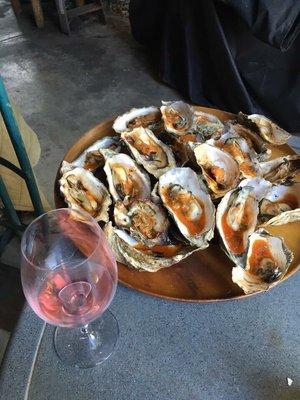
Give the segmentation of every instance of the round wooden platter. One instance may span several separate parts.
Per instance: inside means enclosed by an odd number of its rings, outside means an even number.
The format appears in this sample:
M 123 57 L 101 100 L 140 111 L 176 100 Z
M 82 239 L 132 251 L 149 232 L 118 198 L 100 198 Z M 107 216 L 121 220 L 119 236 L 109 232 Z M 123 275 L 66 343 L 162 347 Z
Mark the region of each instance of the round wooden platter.
M 172 300 L 177 300 L 191 302 L 204 302 L 221 301 L 249 297 L 237 285 L 232 282 L 231 275 L 233 264 L 221 249 L 216 238 L 214 239 L 208 249 L 198 251 L 179 263 L 170 267 L 154 273 L 139 271 L 118 263 L 119 282 L 129 287 L 150 295 Z M 64 160 L 71 162 L 75 159 L 89 146 L 102 137 L 115 134 L 112 128 L 113 118 L 99 124 L 84 134 L 66 153 Z M 294 253 L 294 260 L 283 280 L 294 274 L 300 268 L 300 249 L 298 245 L 299 226 L 296 222 L 284 226 L 267 228 L 271 233 L 278 234 L 284 238 L 288 246 Z M 199 106 L 195 108 L 215 115 L 223 121 L 234 118 L 234 115 L 223 111 Z M 287 144 L 279 147 L 272 147 L 272 158 L 295 153 Z M 58 170 L 54 192 L 56 208 L 67 206 L 60 194 L 58 182 L 59 174 Z

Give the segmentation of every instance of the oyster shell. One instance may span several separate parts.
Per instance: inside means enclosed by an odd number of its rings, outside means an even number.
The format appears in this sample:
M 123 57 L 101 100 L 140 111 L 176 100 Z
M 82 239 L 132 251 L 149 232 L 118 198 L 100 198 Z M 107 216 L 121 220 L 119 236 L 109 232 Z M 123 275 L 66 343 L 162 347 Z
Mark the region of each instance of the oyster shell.
M 120 227 L 129 230 L 133 237 L 139 241 L 150 246 L 157 244 L 162 244 L 166 242 L 169 223 L 165 210 L 160 206 L 148 200 L 138 200 L 133 202 L 127 207 L 123 203 L 119 202 L 115 203 L 114 214 L 115 223 Z
M 226 252 L 233 261 L 239 265 L 243 265 L 243 260 L 247 249 L 248 239 L 249 235 L 254 232 L 257 224 L 257 219 L 259 211 L 258 202 L 251 186 L 246 186 L 242 187 L 239 187 L 226 194 L 221 201 L 217 208 L 216 219 L 216 225 L 223 242 Z
M 212 142 L 214 146 L 220 148 L 228 153 L 238 162 L 240 169 L 241 174 L 246 178 L 257 176 L 259 173 L 259 165 L 257 157 L 257 154 L 248 142 L 243 137 L 228 135 L 224 134 L 219 140 L 215 140 Z
M 264 179 L 268 180 L 273 183 L 280 183 L 292 178 L 299 172 L 300 168 L 300 155 L 289 155 L 282 157 L 276 158 L 266 162 L 260 164 L 260 174 Z
M 249 236 L 249 245 L 245 265 L 243 269 L 241 266 L 234 267 L 232 271 L 232 281 L 242 288 L 246 294 L 253 293 L 259 291 L 266 290 L 277 283 L 282 278 L 288 269 L 293 259 L 293 254 L 286 246 L 282 238 L 271 235 L 266 231 L 261 228 Z
M 146 172 L 140 170 L 133 159 L 126 154 L 120 153 L 107 158 L 104 168 L 107 178 L 111 195 L 115 201 L 123 201 L 125 205 L 127 205 L 136 200 L 145 200 L 150 198 L 151 194 L 151 187 L 150 180 Z
M 227 152 L 206 143 L 194 146 L 194 153 L 196 160 L 202 171 L 203 177 L 212 193 L 212 197 L 215 199 L 222 196 L 235 187 L 236 187 L 239 180 L 240 172 L 239 165 Z
M 140 108 L 133 108 L 128 112 L 120 116 L 114 121 L 113 128 L 117 133 L 121 133 L 125 131 L 129 131 L 135 128 L 140 127 L 148 128 L 152 130 L 159 130 L 163 126 L 161 118 L 161 113 L 159 108 L 152 106 L 148 107 Z
M 119 138 L 115 136 L 114 137 L 110 136 L 107 136 L 97 141 L 92 145 L 85 150 L 79 157 L 72 162 L 73 167 L 82 167 L 88 170 L 92 171 L 104 165 L 105 161 L 104 157 L 100 150 L 104 149 L 108 149 L 115 152 L 119 152 L 121 147 Z
M 161 111 L 164 124 L 166 130 L 178 136 L 184 135 L 191 132 L 194 120 L 194 116 L 192 108 L 188 104 L 181 101 L 176 101 L 174 102 L 162 102 Z
M 286 143 L 290 136 L 290 134 L 281 128 L 273 122 L 263 115 L 253 114 L 248 116 L 248 118 L 257 125 L 260 136 L 265 140 L 270 143 L 274 145 L 282 145 Z
M 272 219 L 274 223 L 274 220 L 278 220 L 277 216 L 281 216 L 281 214 L 285 214 L 284 218 L 281 217 L 281 221 L 287 221 L 288 215 L 291 211 L 300 208 L 300 183 L 296 183 L 290 184 L 291 183 L 283 185 L 276 185 L 270 188 L 266 194 L 261 201 L 259 207 L 260 217 L 260 221 L 265 222 Z M 293 213 L 294 217 L 293 220 L 295 220 L 295 216 L 300 213 L 300 209 L 298 212 Z M 293 222 L 290 219 L 289 222 Z
M 136 128 L 129 132 L 124 132 L 120 135 L 131 151 L 136 161 L 144 167 L 148 172 L 156 177 L 160 176 L 169 169 L 177 165 L 173 154 L 170 148 L 156 137 L 151 130 L 140 127 L 141 128 Z
M 194 110 L 194 115 L 193 130 L 202 134 L 205 139 L 212 138 L 219 138 L 221 135 L 224 128 L 224 124 L 215 116 L 211 114 L 200 111 L 199 111 Z
M 98 221 L 108 221 L 108 209 L 111 203 L 111 199 L 108 191 L 104 185 L 90 172 L 83 168 L 77 167 L 64 173 L 59 181 L 60 185 L 60 190 L 70 208 L 79 210 L 83 210 L 87 212 Z
M 264 161 L 268 159 L 271 155 L 271 151 L 268 147 L 266 142 L 260 137 L 257 131 L 254 131 L 241 124 L 237 123 L 227 122 L 225 123 L 227 130 L 227 132 L 232 134 L 234 136 L 239 136 L 243 138 L 247 141 L 249 147 L 253 149 L 257 155 L 258 161 Z M 254 123 L 251 123 L 252 128 L 253 127 Z
M 150 272 L 155 272 L 160 269 L 172 266 L 188 256 L 198 249 L 195 247 L 189 246 L 185 246 L 181 244 L 173 244 L 157 245 L 150 247 L 137 241 L 124 231 L 113 227 L 111 221 L 104 227 L 104 232 L 115 254 L 118 261 L 137 269 L 144 270 Z
M 200 181 L 196 173 L 190 168 L 173 168 L 159 178 L 158 191 L 164 205 L 168 210 L 175 221 L 180 231 L 183 235 L 191 244 L 203 249 L 207 247 L 214 234 L 215 214 L 215 208 L 210 197 L 207 193 L 204 186 Z

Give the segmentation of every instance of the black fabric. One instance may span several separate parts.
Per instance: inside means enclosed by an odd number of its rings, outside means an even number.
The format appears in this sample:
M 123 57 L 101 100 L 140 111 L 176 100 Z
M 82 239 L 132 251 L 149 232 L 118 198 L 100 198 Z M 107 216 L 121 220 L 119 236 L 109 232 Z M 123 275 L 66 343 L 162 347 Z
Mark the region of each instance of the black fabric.
M 167 83 L 175 87 L 193 103 L 215 106 L 232 112 L 261 113 L 267 115 L 292 132 L 300 132 L 300 78 L 299 74 L 300 58 L 300 39 L 298 35 L 300 27 L 300 1 L 291 0 L 138 0 L 130 0 L 130 18 L 133 36 L 141 43 L 149 47 L 157 63 L 161 78 Z

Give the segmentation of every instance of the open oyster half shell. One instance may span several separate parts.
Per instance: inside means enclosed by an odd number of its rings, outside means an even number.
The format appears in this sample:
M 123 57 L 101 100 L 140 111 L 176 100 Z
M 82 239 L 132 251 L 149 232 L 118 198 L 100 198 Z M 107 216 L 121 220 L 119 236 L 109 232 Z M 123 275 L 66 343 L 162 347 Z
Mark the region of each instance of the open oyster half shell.
M 108 222 L 108 209 L 111 203 L 111 199 L 108 191 L 104 185 L 89 171 L 83 168 L 77 167 L 64 173 L 59 181 L 60 185 L 60 190 L 65 200 L 70 208 L 79 210 L 83 210 L 87 212 L 98 221 Z
M 136 200 L 145 200 L 150 198 L 151 194 L 151 187 L 150 180 L 146 172 L 141 170 L 133 159 L 125 154 L 121 153 L 119 154 L 115 154 L 107 158 L 104 168 L 109 186 L 109 190 L 112 196 L 115 201 L 122 201 L 126 206 Z
M 115 254 L 118 261 L 134 268 L 150 272 L 155 272 L 163 268 L 169 267 L 177 263 L 187 257 L 198 249 L 196 247 L 188 246 L 181 244 L 174 244 L 156 245 L 151 247 L 139 242 L 133 238 L 126 232 L 120 229 L 113 227 L 111 221 L 104 227 L 104 232 Z
M 211 114 L 205 112 L 194 110 L 193 131 L 200 133 L 205 139 L 214 138 L 219 138 L 221 135 L 224 129 L 224 124 L 215 116 Z
M 265 116 L 256 114 L 251 114 L 253 115 L 248 115 L 248 118 L 257 125 L 260 136 L 265 140 L 270 143 L 274 145 L 282 145 L 286 143 L 290 136 L 290 134 L 281 128 Z
M 282 238 L 271 235 L 263 229 L 259 229 L 250 235 L 248 248 L 244 266 L 238 266 L 233 268 L 232 273 L 232 281 L 242 288 L 246 294 L 253 293 L 259 291 L 266 290 L 278 283 L 279 280 L 283 278 L 291 263 L 293 258 L 293 254 L 286 246 Z
M 173 154 L 170 148 L 156 137 L 151 130 L 140 127 L 128 132 L 124 132 L 120 135 L 132 153 L 136 161 L 140 164 L 151 174 L 158 178 L 160 176 L 169 169 L 176 166 L 176 162 Z
M 216 199 L 223 196 L 232 189 L 237 186 L 240 175 L 239 165 L 231 155 L 224 151 L 214 146 L 205 143 L 194 146 L 194 153 L 197 163 L 201 168 L 203 177 L 207 184 L 207 185 L 211 192 L 212 198 Z
M 213 238 L 215 221 L 215 208 L 205 187 L 193 170 L 189 168 L 173 168 L 160 177 L 158 187 L 158 191 L 163 203 L 173 218 L 183 236 L 192 244 L 202 249 L 208 247 L 209 241 Z
M 193 126 L 194 120 L 194 115 L 193 110 L 190 105 L 182 101 L 168 102 L 163 102 L 161 108 L 162 118 L 164 122 L 165 129 L 169 132 L 173 133 L 177 136 L 181 136 L 191 132 Z
M 161 129 L 163 125 L 161 118 L 161 113 L 159 108 L 152 106 L 148 107 L 140 108 L 133 108 L 128 112 L 116 118 L 113 125 L 113 129 L 118 133 L 121 133 L 125 131 L 129 131 L 135 128 L 140 127 L 148 128 L 155 131 Z
M 300 171 L 300 155 L 289 155 L 277 158 L 276 158 L 266 162 L 260 163 L 260 174 L 264 179 L 268 180 L 273 183 L 280 183 L 292 178 Z

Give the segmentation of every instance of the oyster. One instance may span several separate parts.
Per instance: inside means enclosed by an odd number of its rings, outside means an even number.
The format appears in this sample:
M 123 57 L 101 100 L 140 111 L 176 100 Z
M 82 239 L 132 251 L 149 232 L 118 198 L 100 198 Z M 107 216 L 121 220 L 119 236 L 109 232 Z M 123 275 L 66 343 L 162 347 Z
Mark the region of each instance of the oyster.
M 258 202 L 251 186 L 245 186 L 243 187 L 239 187 L 226 194 L 218 206 L 216 216 L 216 225 L 223 242 L 227 255 L 237 264 L 241 265 L 245 256 L 249 235 L 254 232 L 257 224 L 257 219 L 259 210 L 258 206 Z
M 259 229 L 249 237 L 249 245 L 245 265 L 243 269 L 241 266 L 234 267 L 232 271 L 232 280 L 243 289 L 246 294 L 253 293 L 259 291 L 266 290 L 277 283 L 284 275 L 288 269 L 293 259 L 293 254 L 286 246 L 282 238 L 271 235 L 263 229 Z
M 109 186 L 110 193 L 115 201 L 123 201 L 125 205 L 127 205 L 136 200 L 145 200 L 150 198 L 151 192 L 151 187 L 150 180 L 146 172 L 140 170 L 133 159 L 126 154 L 120 153 L 107 158 L 104 168 Z
M 281 128 L 273 122 L 263 115 L 253 114 L 248 116 L 248 120 L 249 119 L 257 125 L 260 136 L 265 140 L 270 143 L 274 145 L 282 145 L 286 143 L 290 136 L 290 134 Z
M 164 205 L 168 210 L 175 221 L 181 233 L 191 244 L 203 249 L 209 246 L 208 242 L 212 239 L 214 234 L 215 214 L 215 209 L 210 197 L 207 193 L 204 186 L 200 181 L 196 173 L 190 168 L 173 168 L 159 178 L 158 191 Z
M 194 146 L 194 153 L 196 160 L 202 171 L 203 177 L 212 193 L 212 197 L 215 198 L 221 197 L 226 193 L 235 187 L 236 187 L 239 180 L 240 172 L 239 165 L 227 152 L 206 143 Z
M 73 167 L 82 167 L 88 170 L 92 171 L 104 165 L 105 161 L 102 153 L 101 152 L 102 149 L 108 149 L 115 152 L 120 152 L 120 141 L 118 137 L 107 136 L 97 141 L 92 145 L 85 150 L 79 157 L 72 162 Z
M 243 125 L 238 123 L 227 122 L 225 123 L 227 132 L 234 136 L 239 136 L 243 138 L 247 141 L 249 147 L 253 149 L 257 155 L 258 161 L 264 161 L 271 156 L 271 150 L 267 146 L 266 142 L 260 137 L 257 131 L 250 129 Z M 251 127 L 253 127 L 254 123 L 251 123 Z
M 121 133 L 125 131 L 129 131 L 135 128 L 140 127 L 146 127 L 153 130 L 159 129 L 162 127 L 161 114 L 159 108 L 152 106 L 148 107 L 140 108 L 133 108 L 128 112 L 119 117 L 114 121 L 113 128 L 117 133 Z
M 224 128 L 224 124 L 215 116 L 211 114 L 200 111 L 194 111 L 194 115 L 193 130 L 202 134 L 204 138 L 219 138 Z
M 270 188 L 266 194 L 261 201 L 259 206 L 260 214 L 260 220 L 264 222 L 269 220 L 285 212 L 285 216 L 292 211 L 300 208 L 300 183 L 296 183 L 292 184 L 289 183 L 284 185 L 276 185 Z M 297 215 L 294 212 L 293 215 Z
M 280 183 L 292 178 L 299 172 L 300 168 L 300 155 L 287 155 L 287 156 L 276 158 L 266 162 L 260 164 L 260 174 L 264 179 L 268 180 L 273 183 Z
M 64 197 L 69 207 L 73 209 L 83 210 L 87 212 L 98 221 L 108 221 L 108 209 L 111 203 L 111 199 L 108 191 L 104 185 L 90 172 L 83 168 L 77 167 L 64 173 L 59 181 L 60 185 L 60 190 Z
M 177 101 L 173 102 L 162 102 L 163 104 L 161 107 L 162 118 L 164 122 L 165 129 L 170 132 L 178 136 L 184 135 L 191 132 L 194 120 L 194 116 L 192 108 L 188 104 L 181 101 Z
M 155 272 L 160 269 L 172 266 L 188 256 L 198 249 L 196 247 L 186 246 L 182 244 L 173 244 L 157 245 L 150 247 L 137 241 L 124 231 L 116 228 L 112 226 L 111 221 L 104 227 L 104 232 L 115 254 L 118 261 L 137 269 L 144 270 L 150 272 Z
M 156 244 L 161 244 L 166 242 L 169 223 L 165 210 L 160 206 L 148 200 L 136 200 L 127 207 L 122 202 L 116 202 L 114 210 L 114 215 L 115 223 L 120 227 L 129 230 L 133 237 L 145 244 L 152 246 Z
M 131 151 L 137 162 L 143 166 L 147 171 L 156 177 L 160 176 L 169 169 L 177 165 L 171 149 L 156 137 L 151 130 L 140 127 L 141 128 L 136 128 L 129 132 L 124 132 L 120 135 Z

